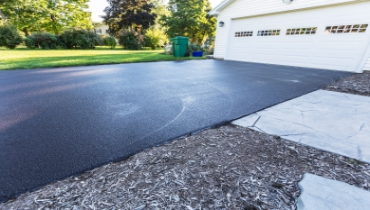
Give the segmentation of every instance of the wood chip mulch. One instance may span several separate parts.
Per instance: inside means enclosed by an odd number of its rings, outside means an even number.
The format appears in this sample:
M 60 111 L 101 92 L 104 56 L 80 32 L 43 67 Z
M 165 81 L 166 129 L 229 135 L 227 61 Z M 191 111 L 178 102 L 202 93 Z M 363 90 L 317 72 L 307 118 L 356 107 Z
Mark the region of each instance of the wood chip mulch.
M 365 72 L 362 74 L 356 74 L 352 76 L 343 79 L 339 81 L 329 85 L 324 88 L 326 90 L 334 91 L 353 94 L 361 95 L 366 96 L 370 96 L 370 72 Z
M 72 210 L 89 209 L 123 209 L 138 210 L 151 209 L 155 210 L 164 209 L 188 210 L 197 209 L 243 209 L 247 210 L 270 209 L 295 209 L 295 202 L 300 193 L 297 184 L 305 172 L 345 182 L 370 191 L 370 165 L 351 159 L 281 139 L 276 136 L 267 135 L 245 128 L 228 125 L 215 129 L 211 129 L 189 137 L 179 139 L 171 143 L 142 152 L 126 160 L 110 164 L 87 172 L 79 176 L 66 179 L 44 187 L 37 191 L 25 194 L 16 199 L 0 205 L 0 209 L 68 209 Z

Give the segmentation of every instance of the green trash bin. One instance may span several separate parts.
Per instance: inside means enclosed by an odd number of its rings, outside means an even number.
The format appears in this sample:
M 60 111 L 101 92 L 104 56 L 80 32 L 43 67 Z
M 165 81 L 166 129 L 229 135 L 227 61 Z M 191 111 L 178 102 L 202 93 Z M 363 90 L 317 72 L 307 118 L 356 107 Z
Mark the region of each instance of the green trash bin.
M 188 37 L 177 36 L 177 37 L 171 39 L 173 47 L 173 53 L 174 57 L 185 57 L 187 50 L 189 39 Z

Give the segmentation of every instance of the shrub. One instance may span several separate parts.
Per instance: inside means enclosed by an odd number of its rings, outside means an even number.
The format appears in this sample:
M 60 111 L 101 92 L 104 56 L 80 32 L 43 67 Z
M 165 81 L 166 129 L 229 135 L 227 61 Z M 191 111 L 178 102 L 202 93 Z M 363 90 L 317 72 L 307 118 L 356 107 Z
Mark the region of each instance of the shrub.
M 213 55 L 214 51 L 215 37 L 209 37 L 206 41 L 203 46 L 203 50 L 208 54 Z
M 203 51 L 202 47 L 198 44 L 193 44 L 195 43 L 191 44 L 188 46 L 188 51 L 192 52 L 197 51 Z
M 125 50 L 126 49 L 133 50 L 138 50 L 142 49 L 142 44 L 143 40 L 142 35 L 135 34 L 131 32 L 126 32 L 120 36 L 119 39 L 119 44 L 123 46 Z
M 167 40 L 167 38 L 165 34 L 162 30 L 156 29 L 148 29 L 145 34 L 144 45 L 147 47 L 149 47 L 154 50 L 157 47 L 164 47 Z
M 144 41 L 144 45 L 147 47 L 149 47 L 153 50 L 155 50 L 157 45 L 157 41 L 155 37 L 145 36 Z
M 114 37 L 108 36 L 109 37 L 105 37 L 103 40 L 105 45 L 111 47 L 109 48 L 114 49 L 116 47 L 117 43 Z
M 37 48 L 48 49 L 56 49 L 60 44 L 59 37 L 56 35 L 49 33 L 44 32 L 42 33 L 38 33 L 32 34 L 32 35 L 25 38 L 25 43 L 28 48 L 33 49 Z
M 11 25 L 5 23 L 5 24 L 0 25 L 0 47 L 3 46 L 9 49 L 15 49 L 18 45 L 22 43 L 22 37 L 15 27 Z
M 102 45 L 102 40 L 99 36 L 94 33 L 90 31 L 84 30 L 73 30 L 69 31 L 65 31 L 60 37 L 61 41 L 63 44 L 65 48 L 70 49 L 74 48 L 81 49 L 95 49 L 96 44 L 97 45 Z

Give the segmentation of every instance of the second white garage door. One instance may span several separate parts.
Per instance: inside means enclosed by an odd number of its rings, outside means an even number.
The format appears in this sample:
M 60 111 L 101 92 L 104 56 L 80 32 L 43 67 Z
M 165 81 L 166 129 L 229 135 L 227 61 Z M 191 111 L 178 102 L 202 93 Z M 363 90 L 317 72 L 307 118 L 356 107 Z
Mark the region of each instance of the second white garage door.
M 229 38 L 229 43 L 226 55 L 226 59 L 244 61 L 306 67 L 350 71 L 357 71 L 361 63 L 370 44 L 370 2 L 363 2 L 354 4 L 337 6 L 280 14 L 232 20 Z

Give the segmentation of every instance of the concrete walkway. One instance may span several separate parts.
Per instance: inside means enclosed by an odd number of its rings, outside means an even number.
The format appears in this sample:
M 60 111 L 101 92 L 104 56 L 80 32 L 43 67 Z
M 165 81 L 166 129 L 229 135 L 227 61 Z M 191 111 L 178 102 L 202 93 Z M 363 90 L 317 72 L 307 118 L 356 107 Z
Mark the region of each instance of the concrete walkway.
M 319 90 L 311 93 L 283 103 L 264 110 L 240 119 L 233 122 L 233 124 L 250 128 L 270 134 L 280 136 L 285 139 L 297 142 L 328 151 L 370 163 L 370 97 L 361 96 L 323 90 Z
M 269 108 L 240 119 L 233 122 L 233 124 L 249 128 L 266 133 L 280 136 L 285 139 L 297 142 L 338 154 L 370 163 L 370 97 L 349 94 L 322 90 L 319 90 L 308 94 Z M 297 205 L 298 210 L 346 210 L 369 209 L 370 203 L 370 193 L 366 191 L 339 181 L 332 180 L 310 174 L 305 174 L 299 185 L 301 192 Z
M 370 208 L 370 192 L 355 187 L 345 183 L 333 180 L 320 177 L 315 175 L 309 174 L 305 174 L 302 181 L 298 184 L 301 191 L 301 194 L 298 200 L 297 204 L 298 210 L 364 210 Z

